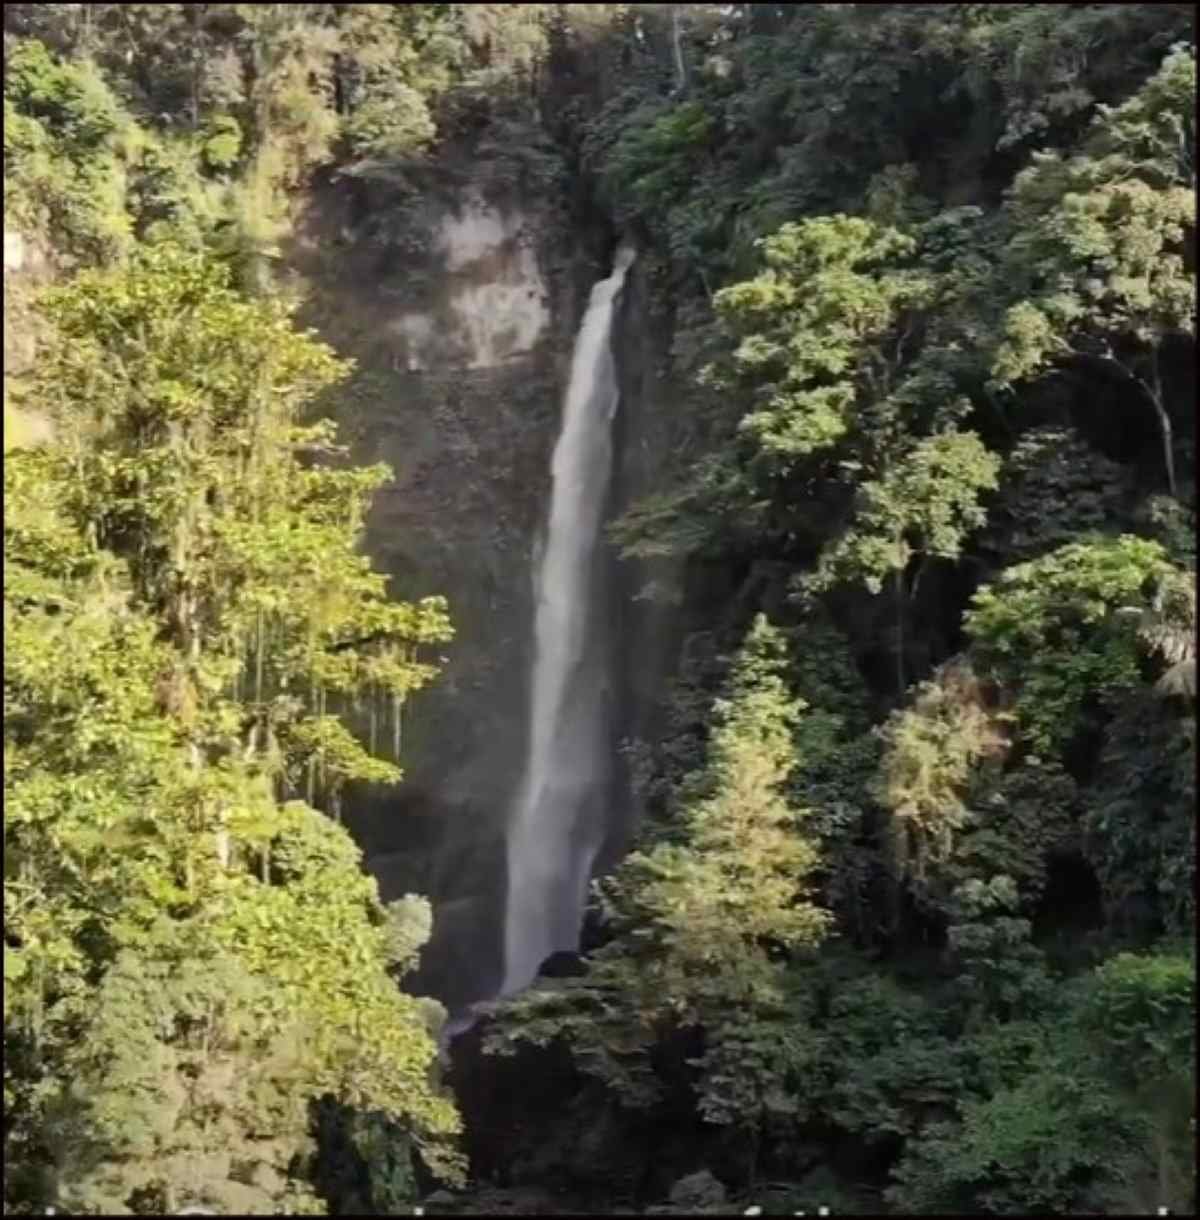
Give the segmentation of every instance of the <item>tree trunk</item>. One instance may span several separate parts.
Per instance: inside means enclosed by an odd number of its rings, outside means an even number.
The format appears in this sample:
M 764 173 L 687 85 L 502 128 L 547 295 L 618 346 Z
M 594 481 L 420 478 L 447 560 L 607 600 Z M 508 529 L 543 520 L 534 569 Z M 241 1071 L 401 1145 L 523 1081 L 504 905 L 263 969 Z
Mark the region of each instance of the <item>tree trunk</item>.
M 902 698 L 907 687 L 904 652 L 905 645 L 904 628 L 904 619 L 905 597 L 903 567 L 896 567 L 894 577 L 895 633 L 897 695 Z M 899 551 L 900 542 L 897 538 L 897 547 Z
M 1099 355 L 1071 350 L 1072 358 L 1098 368 L 1103 368 L 1129 382 L 1133 382 L 1150 403 L 1155 413 L 1162 442 L 1163 456 L 1169 494 L 1174 498 L 1178 495 L 1173 450 L 1173 429 L 1171 420 L 1164 404 L 1157 348 L 1152 346 L 1150 352 L 1150 384 L 1110 353 Z
M 1157 349 L 1153 349 L 1151 357 L 1151 385 L 1145 388 L 1155 410 L 1159 426 L 1169 493 L 1172 498 L 1177 498 L 1177 489 L 1173 449 L 1173 432 L 1171 420 L 1163 401 L 1162 388 Z

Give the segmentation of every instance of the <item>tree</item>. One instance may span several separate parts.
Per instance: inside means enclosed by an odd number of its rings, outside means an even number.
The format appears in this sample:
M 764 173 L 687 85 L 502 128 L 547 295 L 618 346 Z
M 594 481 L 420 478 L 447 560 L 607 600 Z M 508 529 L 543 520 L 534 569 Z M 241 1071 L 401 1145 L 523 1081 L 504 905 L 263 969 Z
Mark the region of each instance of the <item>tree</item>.
M 825 591 L 840 583 L 863 583 L 874 594 L 890 576 L 895 600 L 897 691 L 906 688 L 904 611 L 929 560 L 958 557 L 964 538 L 985 520 L 979 497 L 995 486 L 999 461 L 974 433 L 957 429 L 971 405 L 960 391 L 952 340 L 929 319 L 965 291 L 962 275 L 941 270 L 950 225 L 944 220 L 929 230 L 928 264 L 916 238 L 857 216 L 835 215 L 787 225 L 760 243 L 765 271 L 717 293 L 713 303 L 734 345 L 728 359 L 708 366 L 702 380 L 745 409 L 736 427 L 737 443 L 697 464 L 685 497 L 644 507 L 642 529 L 671 512 L 690 511 L 692 500 L 778 505 L 782 528 L 793 538 L 803 530 L 790 507 L 795 500 L 817 501 L 842 527 L 830 540 L 827 535 L 816 570 L 796 582 L 804 597 Z M 909 583 L 910 561 L 918 555 L 922 562 Z M 628 540 L 634 521 L 627 517 L 623 532 Z
M 741 422 L 739 430 L 755 439 L 765 461 L 784 466 L 833 446 L 851 429 L 862 411 L 882 416 L 877 423 L 885 428 L 891 419 L 887 410 L 912 332 L 913 315 L 930 302 L 934 285 L 928 276 L 903 261 L 916 252 L 914 239 L 860 218 L 841 215 L 788 224 L 760 244 L 766 269 L 752 280 L 724 289 L 713 302 L 739 341 L 732 358 L 731 379 L 751 388 L 754 406 Z
M 1151 955 L 1119 954 L 1096 969 L 1093 988 L 1084 1011 L 1084 1023 L 1106 1065 L 1106 1074 L 1139 1115 L 1147 1119 L 1157 1207 L 1190 1211 L 1195 1195 L 1191 1158 L 1194 1103 L 1195 1024 L 1194 1019 L 1195 966 L 1189 955 L 1167 951 Z
M 855 521 L 826 547 L 814 572 L 799 582 L 804 592 L 827 589 L 840 581 L 860 580 L 871 593 L 879 593 L 888 574 L 895 581 L 897 693 L 902 693 L 907 685 L 903 640 L 905 600 L 915 597 L 921 574 L 930 559 L 958 559 L 965 537 L 986 523 L 987 515 L 980 502 L 981 494 L 996 487 L 1000 460 L 974 433 L 960 433 L 953 428 L 919 441 L 879 478 L 862 481 L 856 493 Z M 914 557 L 922 561 L 906 592 L 904 577 Z
M 442 601 L 392 602 L 356 546 L 369 496 L 386 472 L 339 468 L 330 426 L 297 422 L 306 402 L 345 371 L 327 348 L 293 329 L 283 305 L 242 300 L 204 257 L 165 246 L 138 252 L 124 268 L 84 274 L 46 297 L 49 340 L 32 385 L 54 422 L 55 442 L 5 456 L 6 972 L 16 983 L 5 1024 L 12 1120 L 5 1137 L 33 1198 L 92 1208 L 170 1209 L 185 1196 L 253 1212 L 313 1204 L 305 1176 L 309 1103 L 325 1096 L 396 1125 L 437 1171 L 453 1178 L 460 1166 L 448 1143 L 458 1118 L 431 1078 L 436 1053 L 425 1008 L 399 992 L 387 970 L 411 968 L 422 934 L 409 915 L 389 918 L 347 835 L 310 805 L 283 799 L 304 789 L 336 813 L 339 787 L 349 778 L 396 779 L 398 768 L 369 754 L 332 712 L 331 699 L 370 694 L 393 705 L 434 673 L 415 651 L 449 634 Z
M 1159 933 L 1184 935 L 1195 923 L 1195 717 L 1189 706 L 1171 706 L 1179 697 L 1164 698 L 1157 690 L 1142 688 L 1123 701 L 1109 726 L 1098 761 L 1095 789 L 1082 824 L 1084 846 L 1102 887 L 1108 926 L 1126 943 L 1140 945 Z
M 38 41 L 21 41 L 5 53 L 4 134 L 6 173 L 6 214 L 14 223 L 34 232 L 55 234 L 62 255 L 73 261 L 107 260 L 118 256 L 129 247 L 131 224 L 126 208 L 126 168 L 131 159 L 132 119 L 91 63 L 61 63 Z
M 1050 1212 L 1090 1210 L 1147 1212 L 1157 1206 L 1190 1211 L 1195 1189 L 1188 1169 L 1192 1142 L 1187 1121 L 1191 1098 L 1191 996 L 1195 967 L 1188 957 L 1167 950 L 1143 956 L 1120 954 L 1087 976 L 1061 984 L 1041 1018 L 1031 1023 L 1011 1023 L 973 1040 L 972 1051 L 987 1064 L 984 1095 L 960 1095 L 957 1118 L 932 1124 L 906 1149 L 887 1195 L 892 1205 L 906 1212 L 966 1214 L 1021 1214 L 1035 1207 Z
M 910 705 L 893 712 L 881 730 L 884 746 L 877 782 L 877 794 L 892 819 L 893 872 L 897 881 L 906 876 L 924 885 L 928 866 L 948 859 L 957 834 L 969 824 L 970 814 L 965 799 L 975 767 L 1004 757 L 1008 747 L 1001 713 L 989 703 L 987 691 L 969 665 L 960 659 L 947 664 L 918 688 Z
M 587 976 L 557 984 L 542 984 L 503 1006 L 498 1024 L 486 1036 L 489 1051 L 512 1054 L 519 1040 L 543 1045 L 564 1034 L 580 1069 L 603 1080 L 624 1105 L 645 1106 L 660 1095 L 647 1052 L 686 1029 L 703 1030 L 706 1050 L 697 1060 L 700 1112 L 710 1121 L 755 1131 L 774 1097 L 778 1073 L 804 1060 L 804 1048 L 776 1024 L 786 1011 L 778 955 L 816 944 L 829 924 L 828 915 L 807 898 L 818 858 L 804 831 L 804 812 L 789 806 L 782 787 L 793 765 L 791 731 L 800 705 L 789 697 L 778 670 L 785 655 L 780 634 L 760 614 L 748 632 L 714 712 L 716 720 L 702 770 L 687 784 L 687 800 L 667 838 L 628 856 L 616 873 L 600 883 L 601 902 L 612 939 L 592 955 Z
M 779 674 L 782 640 L 761 615 L 748 634 L 731 673 L 726 694 L 712 708 L 717 722 L 709 741 L 706 764 L 678 826 L 679 843 L 666 843 L 627 859 L 610 897 L 619 908 L 623 895 L 635 905 L 617 920 L 630 934 L 637 928 L 647 957 L 640 974 L 643 1003 L 662 1005 L 685 1018 L 705 994 L 752 1001 L 756 995 L 769 993 L 772 970 L 762 947 L 773 941 L 783 945 L 811 943 L 828 921 L 823 912 L 801 900 L 807 877 L 816 865 L 815 853 L 796 828 L 801 812 L 789 807 L 780 789 L 792 768 L 791 727 L 801 708 L 788 695 Z
M 310 800 L 321 782 L 332 800 L 346 777 L 389 779 L 326 714 L 331 696 L 347 702 L 363 692 L 393 706 L 433 672 L 414 658 L 416 647 L 448 638 L 443 602 L 431 598 L 413 607 L 384 598 L 384 580 L 354 548 L 371 493 L 387 476 L 386 468 L 339 469 L 329 424 L 299 425 L 299 407 L 348 369 L 323 346 L 291 330 L 288 308 L 276 302 L 248 303 L 228 288 L 227 273 L 197 255 L 166 247 L 141 252 L 124 271 L 83 275 L 49 297 L 48 315 L 61 339 L 40 365 L 35 390 L 73 450 L 70 505 L 96 532 L 97 542 L 128 562 L 135 595 L 143 606 L 166 619 L 177 656 L 174 700 L 186 703 L 226 687 L 248 696 L 239 749 L 295 790 L 305 770 Z M 192 729 L 195 748 L 228 752 L 228 717 L 217 701 Z
M 1159 361 L 1162 348 L 1174 337 L 1195 335 L 1195 310 L 1189 242 L 1195 218 L 1194 52 L 1181 45 L 1168 54 L 1159 71 L 1130 99 L 1118 107 L 1102 106 L 1078 152 L 1066 158 L 1052 151 L 1035 155 L 1033 164 L 1015 180 L 1010 204 L 1013 232 L 1005 259 L 1010 277 L 1024 289 L 1023 298 L 1009 308 L 993 365 L 993 378 L 999 387 L 1036 375 L 1054 362 L 1072 362 L 1108 371 L 1131 387 L 1155 411 L 1169 493 L 1177 495 L 1172 419 Z
M 998 681 L 1016 696 L 1015 714 L 1030 745 L 1037 751 L 1066 745 L 1098 709 L 1140 687 L 1143 648 L 1138 639 L 1133 616 L 1117 613 L 1124 607 L 1146 603 L 1156 589 L 1177 579 L 1160 543 L 1127 534 L 1115 539 L 1100 538 L 1068 544 L 1032 561 L 1006 569 L 995 583 L 978 591 L 963 622 L 983 674 Z
M 1004 1021 L 1036 1013 L 1047 992 L 1047 980 L 1041 954 L 1030 942 L 1031 922 L 1020 914 L 1020 898 L 1013 878 L 999 873 L 984 880 L 972 878 L 957 888 L 952 897 L 952 920 L 948 929 L 948 946 L 955 961 L 971 1024 L 977 1026 L 990 1017 Z

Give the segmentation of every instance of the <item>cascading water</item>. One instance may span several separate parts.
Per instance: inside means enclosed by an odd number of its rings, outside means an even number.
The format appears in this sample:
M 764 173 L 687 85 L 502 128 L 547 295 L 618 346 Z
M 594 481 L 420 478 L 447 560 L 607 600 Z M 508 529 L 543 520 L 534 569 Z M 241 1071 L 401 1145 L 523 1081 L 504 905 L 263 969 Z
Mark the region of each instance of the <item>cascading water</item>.
M 575 346 L 560 433 L 552 458 L 553 487 L 546 540 L 536 578 L 537 601 L 529 742 L 524 777 L 509 830 L 507 848 L 508 880 L 503 995 L 511 995 L 531 982 L 543 961 L 557 950 L 576 950 L 592 866 L 605 836 L 610 758 L 605 658 L 595 621 L 594 572 L 601 520 L 609 488 L 612 460 L 611 427 L 619 396 L 610 337 L 617 298 L 636 251 L 622 245 L 610 276 L 594 285 Z

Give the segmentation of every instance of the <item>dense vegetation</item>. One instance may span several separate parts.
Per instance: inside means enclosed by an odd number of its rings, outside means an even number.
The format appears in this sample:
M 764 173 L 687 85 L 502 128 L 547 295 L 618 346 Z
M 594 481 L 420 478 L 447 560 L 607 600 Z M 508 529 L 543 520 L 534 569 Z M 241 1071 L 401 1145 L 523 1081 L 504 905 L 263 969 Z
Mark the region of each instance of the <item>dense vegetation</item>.
M 580 1079 L 578 1107 L 692 1132 L 694 1159 L 737 1187 L 785 1181 L 777 1203 L 924 1212 L 1113 1210 L 1191 1207 L 1195 620 L 1191 403 L 1194 326 L 1194 61 L 1187 15 L 1168 6 L 848 6 L 686 6 L 685 68 L 638 42 L 631 79 L 584 128 L 579 150 L 609 208 L 654 251 L 657 296 L 672 317 L 681 419 L 675 484 L 633 507 L 612 531 L 628 556 L 687 562 L 684 602 L 693 630 L 662 740 L 635 746 L 652 816 L 641 846 L 601 888 L 604 937 L 582 977 L 548 982 L 502 1009 L 486 1040 L 500 1054 L 564 1039 Z M 1159 1065 L 1126 1075 L 1138 1055 L 1125 1038 L 1162 1048 Z M 649 1164 L 634 1186 L 668 1186 Z M 603 1178 L 560 1151 L 571 1172 Z M 713 594 L 714 571 L 740 574 Z
M 564 1187 L 599 1210 L 657 1199 L 682 1175 L 708 1168 L 733 1192 L 777 1208 L 949 1213 L 1194 1210 L 1195 60 L 1190 5 L 6 5 L 5 223 L 46 248 L 55 284 L 39 301 L 39 351 L 4 403 L 48 423 L 48 438 L 5 454 L 5 1209 L 152 1212 L 202 1202 L 230 1211 L 396 1211 L 430 1180 L 463 1181 L 458 1112 L 434 1070 L 441 1008 L 397 987 L 429 931 L 429 907 L 416 896 L 384 908 L 338 818 L 347 782 L 400 778 L 373 730 L 435 674 L 428 648 L 450 635 L 444 604 L 392 600 L 358 549 L 366 507 L 388 471 L 353 468 L 310 406 L 344 379 L 349 365 L 298 325 L 280 284 L 292 207 L 315 168 L 399 173 L 458 140 L 528 189 L 562 194 L 564 216 L 634 232 L 663 345 L 659 403 L 675 431 L 670 482 L 612 524 L 612 542 L 680 600 L 681 661 L 654 740 L 627 743 L 646 817 L 636 849 L 597 889 L 592 947 L 572 977 L 545 980 L 490 1015 L 472 1072 L 559 1075 L 496 1135 L 462 1095 L 476 1177 Z

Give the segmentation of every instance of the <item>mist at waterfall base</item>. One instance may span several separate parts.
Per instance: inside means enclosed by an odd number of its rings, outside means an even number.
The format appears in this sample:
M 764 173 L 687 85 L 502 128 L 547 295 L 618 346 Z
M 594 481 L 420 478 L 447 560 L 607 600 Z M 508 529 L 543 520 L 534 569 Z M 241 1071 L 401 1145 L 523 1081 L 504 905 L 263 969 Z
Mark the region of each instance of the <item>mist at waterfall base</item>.
M 596 556 L 612 470 L 612 425 L 620 396 L 610 339 L 618 295 L 636 253 L 630 246 L 619 248 L 611 276 L 594 285 L 575 344 L 559 435 L 552 458 L 553 487 L 545 543 L 535 576 L 536 616 L 528 747 L 524 776 L 510 820 L 507 844 L 508 879 L 502 995 L 509 996 L 531 983 L 544 960 L 558 950 L 576 950 L 593 864 L 606 836 L 611 758 L 607 661 L 595 617 L 601 602 L 594 592 Z

